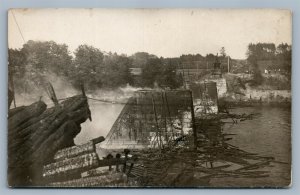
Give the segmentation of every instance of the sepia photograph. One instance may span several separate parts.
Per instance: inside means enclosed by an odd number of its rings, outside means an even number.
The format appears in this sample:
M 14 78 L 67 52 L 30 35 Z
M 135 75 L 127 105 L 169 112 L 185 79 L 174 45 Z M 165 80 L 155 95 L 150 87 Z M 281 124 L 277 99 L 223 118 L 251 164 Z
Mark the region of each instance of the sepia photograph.
M 13 187 L 82 188 L 279 188 L 287 188 L 292 185 L 291 144 L 291 105 L 292 99 L 291 86 L 292 64 L 292 12 L 286 9 L 155 9 L 61 8 L 19 9 L 8 10 L 8 54 L 7 173 L 7 186 Z

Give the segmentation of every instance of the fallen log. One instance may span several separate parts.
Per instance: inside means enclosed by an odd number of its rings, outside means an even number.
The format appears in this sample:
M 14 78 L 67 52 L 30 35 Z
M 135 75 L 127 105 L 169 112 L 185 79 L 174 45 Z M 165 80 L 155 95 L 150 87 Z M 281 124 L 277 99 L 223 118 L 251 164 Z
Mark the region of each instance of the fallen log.
M 9 147 L 8 145 L 9 150 L 14 151 L 14 149 L 20 151 L 20 147 L 27 147 L 21 144 L 24 144 L 24 142 L 29 140 L 36 131 L 41 129 L 43 127 L 47 127 L 47 125 L 51 123 L 54 119 L 55 118 L 51 117 L 55 111 L 55 109 L 47 109 L 43 114 L 38 117 L 34 118 L 29 121 L 28 121 L 16 129 L 20 129 L 19 131 L 13 134 L 10 134 L 8 138 L 9 140 Z M 36 123 L 31 123 L 31 125 L 23 129 L 22 130 L 22 126 L 28 126 L 25 124 L 30 122 L 31 121 Z M 29 148 L 23 148 L 26 150 Z
M 44 140 L 42 144 L 38 147 L 36 149 L 31 156 L 32 159 L 38 159 L 34 162 L 46 163 L 47 161 L 51 161 L 55 153 L 59 150 L 68 146 L 69 145 L 68 140 L 73 140 L 74 137 L 80 132 L 81 128 L 80 126 L 76 125 L 76 123 L 72 121 L 68 121 L 62 125 L 57 131 Z
M 10 168 L 9 174 L 18 176 L 22 175 L 24 171 L 22 169 L 27 169 L 27 176 L 31 178 L 34 181 L 39 182 L 41 181 L 43 164 L 50 161 L 57 150 L 70 146 L 70 141 L 69 140 L 73 141 L 74 135 L 80 131 L 79 127 L 73 122 L 70 121 L 61 126 L 58 130 L 59 133 L 54 134 L 48 137 L 45 141 L 41 147 L 35 149 L 33 148 L 25 154 L 14 154 L 9 160 L 9 165 L 17 165 Z
M 13 108 L 8 111 L 8 118 L 12 117 L 13 116 L 17 113 L 21 111 L 25 108 L 27 107 L 25 106 L 21 106 L 19 107 Z
M 30 131 L 28 131 L 28 129 L 26 135 L 20 136 L 10 137 L 9 140 L 11 140 L 9 146 L 9 150 L 13 151 L 17 150 L 17 156 L 26 156 L 30 154 L 37 147 L 52 133 L 53 133 L 58 129 L 59 125 L 60 125 L 67 121 L 67 117 L 66 114 L 63 114 L 63 110 L 59 110 L 56 114 L 49 116 L 43 120 L 39 121 L 36 125 L 33 126 L 37 129 L 30 128 L 34 130 Z M 58 122 L 57 117 L 61 115 L 63 115 L 65 118 L 60 117 L 60 119 Z M 52 126 L 50 125 L 53 124 Z
M 9 137 L 13 137 L 15 138 L 19 136 L 17 135 L 22 135 L 24 131 L 26 134 L 26 130 L 29 128 L 30 128 L 35 125 L 40 125 L 37 123 L 45 121 L 44 120 L 44 118 L 45 118 L 52 114 L 55 110 L 55 108 L 49 108 L 39 116 L 38 117 L 34 117 L 30 119 L 24 123 L 18 126 L 9 132 L 8 131 L 8 135 Z M 34 130 L 39 128 L 35 127 Z
M 9 131 L 17 127 L 28 120 L 33 117 L 39 116 L 40 114 L 46 110 L 47 106 L 44 102 L 40 101 L 39 101 L 30 105 L 25 108 L 20 112 L 18 112 L 12 117 L 8 118 L 8 127 Z
M 53 108 L 46 109 L 46 105 L 44 102 L 40 101 L 24 107 L 12 110 L 9 118 L 8 119 L 9 126 L 8 141 L 8 182 L 10 186 L 22 186 L 39 185 L 41 181 L 43 165 L 52 162 L 54 156 L 57 151 L 66 147 L 74 146 L 74 138 L 81 130 L 80 124 L 92 116 L 91 115 L 86 97 L 82 95 L 79 95 L 68 98 Z
M 19 135 L 24 135 L 20 137 L 16 136 L 15 135 L 16 139 L 13 143 L 15 142 L 15 144 L 9 144 L 9 148 L 13 152 L 15 147 L 18 151 L 17 157 L 20 158 L 25 155 L 25 157 L 29 155 L 37 148 L 42 144 L 45 139 L 46 139 L 52 134 L 64 123 L 70 119 L 78 125 L 83 122 L 90 117 L 90 112 L 88 106 L 86 102 L 86 98 L 82 98 L 81 96 L 76 96 L 71 98 L 68 98 L 67 102 L 63 102 L 61 106 L 55 107 L 54 111 L 48 116 L 42 120 L 40 120 L 38 124 L 32 127 L 38 127 L 32 131 L 29 130 L 34 128 L 25 129 L 25 134 L 22 130 Z M 85 108 L 77 107 L 81 105 L 86 107 Z M 68 109 L 74 112 L 68 113 Z M 64 106 L 67 109 L 63 109 Z

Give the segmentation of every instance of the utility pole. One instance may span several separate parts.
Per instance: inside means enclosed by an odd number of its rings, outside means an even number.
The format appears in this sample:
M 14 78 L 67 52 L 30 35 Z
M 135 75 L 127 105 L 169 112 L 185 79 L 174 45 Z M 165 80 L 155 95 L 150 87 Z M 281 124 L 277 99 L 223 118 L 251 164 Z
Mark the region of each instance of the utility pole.
M 227 61 L 228 65 L 228 74 L 230 71 L 230 58 L 229 60 L 230 57 L 228 55 L 228 63 Z
M 199 77 L 199 63 L 197 62 L 196 61 L 197 65 L 197 81 Z

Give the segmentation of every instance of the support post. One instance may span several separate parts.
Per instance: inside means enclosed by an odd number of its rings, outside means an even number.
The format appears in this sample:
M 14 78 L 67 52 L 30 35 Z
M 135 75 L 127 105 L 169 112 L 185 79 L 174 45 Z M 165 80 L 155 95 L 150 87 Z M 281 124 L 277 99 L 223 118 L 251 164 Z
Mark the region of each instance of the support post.
M 119 161 L 121 157 L 121 156 L 118 152 L 116 155 L 116 159 L 118 160 L 116 166 L 116 171 L 119 172 Z
M 228 63 L 227 61 L 228 65 L 228 74 L 230 71 L 230 60 L 228 55 Z
M 160 135 L 158 122 L 156 110 L 155 103 L 154 99 L 153 94 L 151 94 L 152 102 L 153 111 L 155 116 L 156 127 L 157 129 L 156 134 L 158 142 L 159 149 L 161 150 L 161 135 Z
M 107 157 L 108 160 L 111 160 L 113 158 L 112 154 L 108 154 Z M 113 170 L 112 169 L 112 167 L 111 162 L 108 167 L 109 167 L 109 171 Z
M 165 132 L 165 140 L 168 144 L 168 139 L 167 124 L 167 118 L 165 108 L 165 99 L 164 97 L 165 91 L 163 92 L 161 92 L 162 102 L 162 115 L 164 118 L 164 122 L 165 130 L 164 134 Z
M 81 83 L 80 88 L 81 86 L 82 94 L 85 98 L 86 97 L 85 88 L 84 87 L 84 83 Z
M 124 149 L 125 159 L 123 166 L 123 173 L 126 173 L 127 159 L 128 161 L 128 155 L 130 152 L 128 149 Z
M 54 89 L 51 83 L 49 82 L 48 81 L 48 85 L 46 90 L 48 94 L 48 95 L 53 102 L 55 106 L 58 106 L 59 105 L 57 97 Z
M 193 131 L 194 137 L 194 148 L 197 149 L 197 131 L 195 121 L 194 109 L 193 102 L 193 95 L 191 90 L 189 90 L 190 96 L 190 106 L 191 110 L 192 124 Z
M 9 73 L 9 81 L 10 87 L 8 85 L 8 93 L 10 99 L 11 97 L 13 102 L 15 109 L 16 107 L 15 92 L 14 85 L 13 76 L 10 70 Z M 8 108 L 10 108 L 11 101 L 9 100 L 8 104 L 9 102 Z M 11 91 L 9 88 L 11 87 Z M 10 90 L 11 92 L 11 93 L 9 92 Z
M 172 122 L 170 109 L 167 96 L 167 93 L 165 93 L 165 99 L 168 112 L 169 120 L 170 120 L 171 130 L 171 134 L 173 140 L 174 138 L 174 133 L 173 126 Z

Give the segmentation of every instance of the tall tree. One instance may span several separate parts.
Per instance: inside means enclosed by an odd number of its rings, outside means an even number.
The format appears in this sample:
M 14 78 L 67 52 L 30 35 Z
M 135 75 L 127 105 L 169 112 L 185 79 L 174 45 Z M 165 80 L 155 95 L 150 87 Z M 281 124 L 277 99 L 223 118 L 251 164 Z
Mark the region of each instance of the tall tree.
M 53 41 L 48 41 L 44 42 L 38 41 L 28 41 L 27 43 L 23 45 L 22 52 L 24 52 L 26 56 L 27 65 L 33 66 L 33 68 L 37 71 L 41 73 L 51 72 L 56 74 L 59 75 L 67 75 L 67 73 L 68 69 L 71 64 L 72 58 L 68 49 L 68 46 L 64 44 L 58 44 Z
M 259 43 L 255 44 L 251 43 L 248 46 L 247 54 L 247 58 L 250 63 L 254 63 L 258 61 L 259 60 L 273 60 L 275 59 L 275 55 L 276 47 L 274 43 Z
M 223 47 L 220 49 L 220 53 L 222 57 L 226 57 L 226 54 L 225 47 Z
M 9 70 L 9 75 L 13 75 L 14 77 L 18 79 L 22 79 L 24 77 L 26 69 L 25 64 L 26 66 L 26 57 L 24 53 L 19 49 L 9 49 L 8 52 L 8 59 L 9 65 L 8 72 Z
M 15 83 L 16 88 L 24 89 L 26 93 L 26 91 L 31 90 L 35 88 L 42 88 L 49 74 L 55 74 L 61 76 L 67 76 L 67 71 L 72 61 L 72 56 L 69 55 L 68 47 L 64 44 L 58 44 L 52 41 L 40 42 L 42 41 L 29 41 L 23 45 L 22 49 L 18 50 L 9 49 L 9 68 L 13 67 L 13 73 L 14 77 L 18 77 Z
M 135 68 L 140 68 L 144 67 L 149 59 L 157 58 L 158 57 L 152 54 L 150 54 L 146 52 L 137 52 L 131 56 L 130 57 L 132 60 L 132 67 Z
M 177 64 L 176 59 L 167 59 L 163 65 L 162 70 L 162 72 L 159 78 L 159 85 L 163 87 L 168 87 L 172 89 L 178 88 L 179 87 L 183 85 L 183 83 L 182 76 L 176 74 L 176 70 Z
M 252 83 L 254 86 L 262 84 L 263 80 L 263 78 L 259 67 L 259 63 L 257 63 L 261 60 L 275 60 L 275 54 L 276 48 L 274 43 L 259 43 L 255 44 L 251 43 L 248 46 L 247 55 L 247 59 L 251 66 L 252 66 L 253 72 L 253 81 Z
M 131 75 L 129 69 L 132 65 L 132 59 L 128 58 L 127 56 L 114 54 L 109 54 L 111 55 L 105 55 L 104 58 L 102 77 L 101 82 L 104 87 L 113 88 L 126 85 L 127 84 L 132 84 L 132 80 Z
M 215 61 L 216 57 L 214 54 L 213 54 L 210 53 L 206 55 L 206 59 L 207 61 L 211 62 Z
M 163 69 L 162 64 L 162 60 L 158 58 L 150 58 L 152 59 L 148 59 L 147 63 L 145 65 L 142 69 L 142 81 L 144 86 L 149 87 L 154 87 L 156 82 L 157 83 L 158 83 Z
M 292 54 L 292 47 L 286 43 L 282 43 L 278 45 L 276 49 L 276 60 L 280 62 L 284 66 L 280 69 L 285 69 L 287 72 L 291 72 Z
M 72 70 L 71 68 L 70 70 L 70 74 L 75 86 L 77 87 L 83 82 L 90 88 L 96 88 L 101 86 L 102 85 L 101 80 L 103 69 L 103 60 L 104 56 L 102 52 L 98 49 L 92 46 L 85 45 L 81 45 L 74 51 L 75 57 Z

